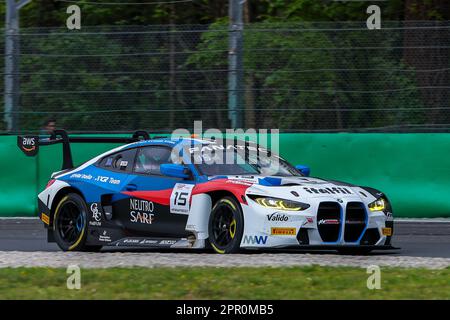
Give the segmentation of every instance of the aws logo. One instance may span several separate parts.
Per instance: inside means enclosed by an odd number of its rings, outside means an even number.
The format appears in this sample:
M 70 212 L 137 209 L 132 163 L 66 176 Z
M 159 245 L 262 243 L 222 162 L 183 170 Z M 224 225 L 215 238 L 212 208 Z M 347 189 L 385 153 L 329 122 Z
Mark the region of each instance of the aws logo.
M 26 146 L 30 148 L 34 148 L 36 143 L 35 138 L 33 137 L 23 137 L 22 139 L 22 143 L 24 147 Z
M 38 148 L 38 141 L 39 137 L 35 136 L 18 136 L 18 142 L 17 140 L 18 145 L 23 152 L 28 156 L 33 156 L 37 154 Z
M 265 245 L 267 241 L 268 237 L 269 236 L 246 236 L 248 235 L 244 236 L 243 243 L 245 244 L 249 244 L 256 245 L 254 244 L 261 245 L 261 244 Z

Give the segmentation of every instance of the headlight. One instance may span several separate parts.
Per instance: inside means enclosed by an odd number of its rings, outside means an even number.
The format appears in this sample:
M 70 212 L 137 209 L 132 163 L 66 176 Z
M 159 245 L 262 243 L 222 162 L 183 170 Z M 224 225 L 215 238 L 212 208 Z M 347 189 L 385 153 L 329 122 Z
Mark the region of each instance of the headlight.
M 370 211 L 384 211 L 386 208 L 386 200 L 383 198 L 378 198 L 378 199 L 374 201 L 368 205 Z
M 290 211 L 301 211 L 306 209 L 310 207 L 310 205 L 305 203 L 297 202 L 289 200 L 282 199 L 269 197 L 253 196 L 249 196 L 249 197 L 260 205 L 264 207 L 281 210 Z

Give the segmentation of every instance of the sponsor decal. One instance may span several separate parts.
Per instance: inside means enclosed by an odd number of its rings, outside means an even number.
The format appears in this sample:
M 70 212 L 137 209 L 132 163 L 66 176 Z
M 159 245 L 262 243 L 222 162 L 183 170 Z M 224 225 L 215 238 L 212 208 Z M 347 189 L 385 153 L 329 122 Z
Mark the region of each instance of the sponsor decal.
M 96 203 L 92 203 L 90 207 L 91 212 L 92 214 L 92 218 L 96 221 L 89 221 L 89 225 L 94 226 L 101 226 L 101 214 L 98 208 L 98 204 Z
M 289 217 L 287 215 L 280 213 L 277 212 L 267 215 L 268 221 L 278 221 L 285 222 L 289 220 Z
M 257 236 L 245 235 L 243 241 L 244 244 L 252 244 L 252 245 L 256 244 L 260 245 L 261 244 L 266 244 L 268 237 L 269 236 Z
M 18 144 L 21 150 L 28 156 L 34 156 L 37 154 L 38 150 L 38 141 L 39 137 L 35 136 L 25 136 L 23 137 L 19 136 L 18 139 Z
M 203 145 L 201 148 L 197 146 L 190 148 L 189 149 L 190 154 L 202 152 L 200 153 L 216 151 L 235 150 L 244 150 L 246 149 L 250 151 L 258 151 L 265 154 L 270 152 L 268 150 L 261 147 L 257 148 L 251 145 L 242 145 L 238 144 L 232 145 L 226 145 L 212 144 L 212 143 L 208 145 Z
M 305 221 L 303 222 L 302 226 L 304 226 L 308 224 L 313 224 L 314 222 L 314 217 L 310 216 L 306 216 L 308 217 L 305 217 Z
M 115 185 L 119 185 L 121 181 L 111 177 L 103 176 L 97 176 L 94 180 L 103 183 L 107 183 Z
M 286 227 L 282 228 L 272 227 L 271 230 L 271 235 L 282 235 L 280 236 L 287 235 L 296 235 L 296 228 L 290 228 Z
M 24 150 L 28 152 L 34 151 L 36 147 L 36 138 L 34 137 L 24 137 L 22 138 L 22 142 L 23 150 Z
M 148 245 L 157 244 L 158 242 L 157 240 L 145 239 L 144 239 L 140 241 L 139 244 L 144 245 Z
M 162 240 L 158 243 L 161 245 L 173 245 L 178 241 L 174 240 Z
M 174 187 L 171 194 L 170 199 L 170 213 L 188 214 L 190 209 L 190 204 L 191 196 L 194 185 L 190 184 L 177 183 Z
M 48 225 L 49 225 L 50 220 L 49 216 L 44 213 L 41 213 L 41 221 Z
M 154 220 L 154 214 L 152 213 L 154 210 L 154 203 L 150 201 L 138 199 L 130 198 L 130 221 L 133 223 L 152 224 Z
M 348 225 L 354 225 L 361 224 L 365 224 L 365 221 L 351 220 L 347 220 L 344 222 Z
M 256 183 L 258 183 L 258 178 L 256 178 L 253 176 L 230 176 L 228 181 L 226 182 L 229 183 L 241 183 L 245 185 L 252 185 Z
M 94 180 L 104 183 L 108 181 L 109 177 L 101 176 L 96 176 L 98 177 Z
M 382 228 L 382 234 L 385 236 L 392 236 L 392 228 Z
M 111 242 L 111 240 L 110 236 L 107 235 L 107 231 L 105 229 L 100 236 L 99 234 L 99 241 L 104 242 Z
M 145 211 L 149 212 L 153 212 L 154 208 L 154 203 L 150 201 L 131 198 L 130 199 L 130 210 Z
M 120 163 L 120 167 L 127 167 L 128 163 L 128 161 L 126 161 L 122 160 Z
M 252 186 L 254 183 L 246 181 L 233 179 L 229 179 L 231 180 L 227 180 L 226 183 L 230 183 L 235 184 L 247 186 Z
M 93 217 L 95 221 L 99 221 L 101 220 L 101 216 L 98 209 L 98 204 L 96 203 L 92 203 L 90 207 L 92 214 Z
M 340 224 L 340 221 L 337 219 L 322 219 L 318 221 L 318 225 L 326 224 L 329 225 L 336 225 Z
M 88 174 L 75 173 L 70 176 L 71 179 L 77 179 L 90 180 L 94 177 L 92 175 Z
M 257 179 L 253 176 L 251 175 L 247 176 L 241 175 L 243 176 L 238 176 L 235 178 L 240 179 L 244 179 L 250 181 L 256 182 L 259 180 Z
M 336 187 L 328 188 L 330 187 L 324 188 L 317 188 L 307 187 L 303 187 L 304 190 L 309 193 L 314 194 L 352 194 L 352 191 L 347 188 L 340 187 Z
M 138 239 L 124 239 L 123 242 L 125 244 L 137 244 L 141 241 Z

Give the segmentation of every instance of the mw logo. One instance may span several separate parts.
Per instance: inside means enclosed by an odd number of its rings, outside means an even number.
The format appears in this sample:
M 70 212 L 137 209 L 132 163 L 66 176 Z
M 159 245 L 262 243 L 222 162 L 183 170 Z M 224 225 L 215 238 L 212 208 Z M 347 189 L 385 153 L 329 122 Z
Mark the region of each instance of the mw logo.
M 268 236 L 249 236 L 245 235 L 244 238 L 243 243 L 248 244 L 266 244 Z

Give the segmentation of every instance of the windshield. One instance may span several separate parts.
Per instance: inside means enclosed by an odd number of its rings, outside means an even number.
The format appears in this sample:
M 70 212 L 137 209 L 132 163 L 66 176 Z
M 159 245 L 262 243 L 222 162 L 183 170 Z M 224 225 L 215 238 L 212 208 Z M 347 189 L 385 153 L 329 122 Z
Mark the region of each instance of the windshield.
M 208 148 L 199 150 L 191 153 L 191 158 L 201 174 L 209 176 L 224 175 L 253 175 L 276 176 L 301 176 L 303 175 L 285 160 L 274 154 L 264 149 L 258 148 L 253 148 L 254 152 L 244 147 L 241 149 L 235 147 L 231 148 L 229 146 L 220 150 Z

